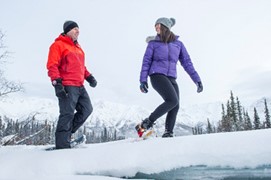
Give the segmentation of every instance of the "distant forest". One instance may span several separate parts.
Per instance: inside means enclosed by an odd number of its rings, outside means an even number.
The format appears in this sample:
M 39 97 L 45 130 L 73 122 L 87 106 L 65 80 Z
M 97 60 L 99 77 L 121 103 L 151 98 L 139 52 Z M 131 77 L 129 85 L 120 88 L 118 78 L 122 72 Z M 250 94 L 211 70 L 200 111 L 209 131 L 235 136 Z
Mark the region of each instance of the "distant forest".
M 226 132 L 243 131 L 261 129 L 270 128 L 270 115 L 267 104 L 266 99 L 264 100 L 265 114 L 265 119 L 261 120 L 260 119 L 256 108 L 254 108 L 254 113 L 253 117 L 250 117 L 244 107 L 242 107 L 239 99 L 234 97 L 231 91 L 230 98 L 225 105 L 223 103 L 221 106 L 221 118 L 217 124 L 211 124 L 208 118 L 205 124 L 199 124 L 191 129 L 194 135 L 201 134 L 215 133 Z M 48 121 L 41 121 L 35 118 L 36 115 L 31 115 L 23 121 L 14 120 L 7 117 L 6 116 L 0 117 L 0 145 L 20 145 L 24 144 L 29 145 L 41 145 L 54 144 L 55 140 L 55 132 L 56 124 Z M 117 131 L 103 127 L 103 130 L 96 131 L 85 126 L 81 127 L 76 134 L 75 132 L 75 138 L 81 135 L 81 134 L 85 134 L 87 139 L 86 143 L 99 143 L 124 139 L 125 137 L 118 135 Z
M 55 132 L 56 124 L 47 121 L 43 122 L 36 120 L 35 115 L 30 117 L 23 121 L 15 121 L 4 116 L 3 119 L 0 115 L 0 145 L 23 145 L 21 144 L 30 145 L 46 145 L 55 143 Z M 103 142 L 114 141 L 124 139 L 122 136 L 118 136 L 116 130 L 113 132 L 109 131 L 105 126 L 102 132 L 89 131 L 86 126 L 82 126 L 73 136 L 76 138 L 82 134 L 86 134 L 86 143 L 99 143 Z M 2 122 L 7 122 L 6 124 Z
M 212 125 L 209 120 L 208 118 L 207 121 L 207 127 L 205 128 L 204 129 L 202 124 L 198 125 L 197 126 L 192 128 L 193 134 L 201 134 L 212 133 L 227 132 L 242 131 L 253 130 L 269 128 L 271 127 L 270 120 L 270 115 L 266 99 L 264 99 L 264 109 L 265 119 L 261 121 L 256 108 L 255 106 L 254 108 L 254 112 L 253 117 L 249 117 L 247 110 L 243 107 L 242 106 L 240 101 L 238 97 L 235 98 L 232 91 L 231 90 L 230 97 L 230 98 L 225 105 L 223 103 L 222 105 L 221 120 L 219 120 L 217 125 Z

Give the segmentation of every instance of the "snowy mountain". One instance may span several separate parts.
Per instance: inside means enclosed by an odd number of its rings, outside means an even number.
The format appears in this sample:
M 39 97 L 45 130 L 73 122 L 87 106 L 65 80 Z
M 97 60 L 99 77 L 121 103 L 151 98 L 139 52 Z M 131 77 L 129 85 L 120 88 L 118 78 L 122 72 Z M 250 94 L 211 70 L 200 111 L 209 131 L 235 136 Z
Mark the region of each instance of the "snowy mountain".
M 132 106 L 99 100 L 93 102 L 94 111 L 85 124 L 90 131 L 101 132 L 105 127 L 113 132 L 116 130 L 119 135 L 127 137 L 135 137 L 134 129 L 135 125 L 145 118 L 148 117 L 151 111 L 139 106 Z M 24 120 L 27 118 L 35 115 L 36 119 L 41 121 L 48 120 L 53 122 L 57 120 L 58 116 L 58 104 L 56 99 L 50 99 L 34 97 L 10 97 L 12 98 L 7 98 L 0 101 L 0 114 L 2 117 L 6 116 L 15 120 Z M 216 103 L 201 104 L 180 108 L 177 119 L 174 131 L 175 135 L 184 135 L 191 134 L 191 127 L 199 125 L 205 126 L 208 118 L 214 126 L 220 120 L 221 114 L 221 106 L 222 102 L 214 102 Z M 257 110 L 261 119 L 264 119 L 264 97 L 250 104 L 247 109 L 251 117 L 253 117 L 253 110 L 255 106 Z M 156 129 L 158 135 L 162 134 L 164 130 L 164 116 L 156 121 L 155 129 Z M 271 98 L 267 98 L 268 106 L 271 107 Z

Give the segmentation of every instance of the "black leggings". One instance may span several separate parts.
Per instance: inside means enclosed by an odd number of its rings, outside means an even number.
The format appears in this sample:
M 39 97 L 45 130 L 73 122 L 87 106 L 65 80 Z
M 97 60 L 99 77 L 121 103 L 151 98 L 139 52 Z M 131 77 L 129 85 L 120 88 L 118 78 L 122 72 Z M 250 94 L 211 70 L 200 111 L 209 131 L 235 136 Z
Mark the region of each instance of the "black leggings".
M 175 78 L 168 77 L 164 75 L 159 74 L 155 74 L 150 76 L 152 86 L 160 95 L 164 100 L 164 102 L 160 105 L 151 113 L 150 118 L 149 116 L 150 121 L 154 122 L 159 118 L 165 114 L 167 113 L 165 125 L 165 131 L 172 133 L 173 133 L 173 129 L 176 121 L 176 117 L 179 109 L 179 90 L 178 85 L 175 79 Z

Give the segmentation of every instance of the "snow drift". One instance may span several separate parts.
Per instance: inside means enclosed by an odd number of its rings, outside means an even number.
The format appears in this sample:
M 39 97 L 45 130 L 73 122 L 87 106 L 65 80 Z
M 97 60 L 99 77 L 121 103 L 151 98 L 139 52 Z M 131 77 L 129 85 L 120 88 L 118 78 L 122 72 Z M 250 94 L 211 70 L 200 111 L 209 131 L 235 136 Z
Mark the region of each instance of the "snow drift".
M 202 165 L 209 167 L 253 168 L 265 165 L 269 165 L 261 172 L 264 177 L 271 177 L 271 144 L 269 143 L 271 135 L 271 129 L 264 130 L 258 130 L 242 132 L 226 133 L 176 137 L 168 139 L 156 138 L 149 139 L 144 141 L 132 138 L 120 141 L 98 144 L 88 144 L 76 149 L 57 150 L 48 152 L 44 150 L 46 146 L 13 146 L 0 148 L 0 179 L 7 179 L 11 180 L 20 179 L 41 179 L 47 177 L 64 177 L 69 180 L 75 177 L 95 177 L 99 176 L 122 177 L 134 177 L 138 172 L 148 174 L 159 173 L 182 167 L 190 167 Z

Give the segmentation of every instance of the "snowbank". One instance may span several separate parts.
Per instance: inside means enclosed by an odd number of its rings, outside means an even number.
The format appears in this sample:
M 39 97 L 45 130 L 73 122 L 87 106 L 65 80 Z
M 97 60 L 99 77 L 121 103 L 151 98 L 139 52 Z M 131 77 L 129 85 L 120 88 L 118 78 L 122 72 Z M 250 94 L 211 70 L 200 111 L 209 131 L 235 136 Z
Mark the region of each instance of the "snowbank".
M 74 176 L 82 180 L 86 177 L 96 179 L 97 176 L 126 177 L 133 177 L 139 172 L 149 174 L 163 172 L 177 168 L 202 165 L 212 167 L 253 168 L 264 165 L 271 165 L 271 145 L 270 141 L 271 133 L 271 128 L 264 130 L 259 130 L 242 132 L 211 134 L 207 135 L 187 136 L 177 137 L 168 139 L 156 138 L 143 141 L 139 141 L 136 139 L 128 139 L 120 141 L 100 144 L 88 144 L 76 149 L 49 151 L 44 151 L 45 146 L 13 146 L 0 148 L 0 179 L 43 179 L 50 177 L 60 179 L 74 179 Z M 271 175 L 271 170 L 268 169 L 264 171 Z

